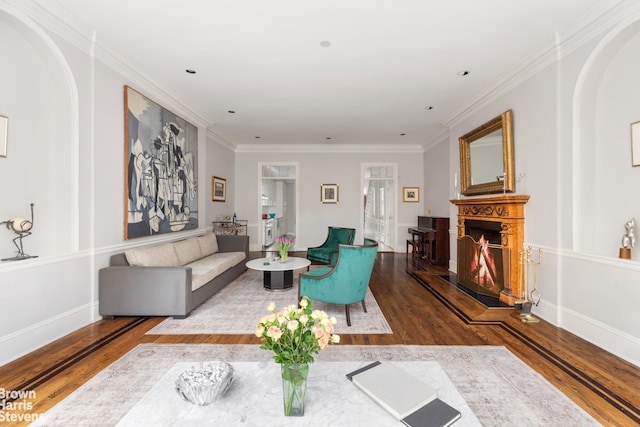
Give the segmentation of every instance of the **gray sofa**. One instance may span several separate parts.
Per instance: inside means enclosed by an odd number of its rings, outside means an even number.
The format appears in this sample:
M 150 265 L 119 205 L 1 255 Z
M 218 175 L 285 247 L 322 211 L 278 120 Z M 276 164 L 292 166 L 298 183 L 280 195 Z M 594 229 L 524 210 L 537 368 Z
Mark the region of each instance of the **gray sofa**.
M 164 244 L 133 249 L 111 256 L 110 266 L 99 270 L 99 312 L 102 317 L 111 319 L 117 316 L 172 316 L 176 318 L 185 318 L 196 307 L 211 297 L 247 269 L 245 264 L 249 256 L 249 236 L 219 235 L 208 233 L 206 235 Z

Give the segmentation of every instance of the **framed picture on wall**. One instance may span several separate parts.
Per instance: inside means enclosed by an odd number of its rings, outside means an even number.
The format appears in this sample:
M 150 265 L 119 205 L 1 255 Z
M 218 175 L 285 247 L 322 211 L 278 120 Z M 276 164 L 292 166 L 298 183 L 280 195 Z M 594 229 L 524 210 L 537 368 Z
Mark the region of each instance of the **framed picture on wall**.
M 212 178 L 212 201 L 226 202 L 226 179 L 214 176 Z
M 7 139 L 8 131 L 7 133 L 8 127 L 8 118 L 4 116 L 0 116 L 0 157 L 7 157 Z
M 124 238 L 129 239 L 198 228 L 198 187 L 197 183 L 198 145 L 198 128 L 194 125 L 128 86 L 124 86 L 125 153 L 124 164 L 124 195 L 125 215 Z
M 403 187 L 403 202 L 419 202 L 419 187 Z
M 339 188 L 338 184 L 321 184 L 321 203 L 326 204 L 337 204 L 339 201 Z
M 640 122 L 636 122 L 631 124 L 631 137 L 632 159 L 632 166 L 640 166 Z

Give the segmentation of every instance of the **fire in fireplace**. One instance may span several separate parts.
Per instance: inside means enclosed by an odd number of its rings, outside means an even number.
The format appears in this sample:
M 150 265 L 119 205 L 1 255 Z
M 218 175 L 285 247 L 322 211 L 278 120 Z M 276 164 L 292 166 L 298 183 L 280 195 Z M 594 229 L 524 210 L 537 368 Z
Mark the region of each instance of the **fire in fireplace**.
M 458 240 L 458 258 L 459 262 L 458 277 L 458 282 L 474 293 L 498 298 L 505 287 L 505 276 L 503 253 L 504 249 L 501 244 L 500 223 L 477 220 L 466 220 L 465 225 L 465 235 Z

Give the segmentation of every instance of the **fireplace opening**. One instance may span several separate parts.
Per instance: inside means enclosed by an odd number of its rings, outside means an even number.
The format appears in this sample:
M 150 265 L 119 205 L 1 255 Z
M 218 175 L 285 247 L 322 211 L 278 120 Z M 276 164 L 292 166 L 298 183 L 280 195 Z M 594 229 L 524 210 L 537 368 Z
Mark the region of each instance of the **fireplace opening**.
M 475 220 L 465 220 L 465 235 L 473 238 L 477 242 L 482 238 L 492 244 L 497 245 L 501 245 L 501 237 L 500 233 L 501 229 L 501 224 L 498 222 Z
M 505 278 L 509 278 L 508 265 L 508 257 L 505 263 L 505 256 L 510 252 L 501 245 L 501 226 L 499 222 L 476 220 L 465 220 L 465 235 L 458 239 L 458 262 L 457 283 L 460 288 L 472 296 L 489 306 L 503 306 L 499 300 L 501 292 L 509 285 L 505 283 Z

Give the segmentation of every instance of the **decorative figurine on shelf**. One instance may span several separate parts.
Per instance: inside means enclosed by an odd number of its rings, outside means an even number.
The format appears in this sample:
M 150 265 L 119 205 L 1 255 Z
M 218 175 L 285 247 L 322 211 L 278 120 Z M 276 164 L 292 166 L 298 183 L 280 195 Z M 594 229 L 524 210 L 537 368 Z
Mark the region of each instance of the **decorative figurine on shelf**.
M 626 232 L 622 238 L 622 248 L 620 248 L 619 257 L 625 259 L 631 259 L 631 250 L 635 245 L 635 236 L 634 232 L 635 224 L 635 219 L 633 218 L 625 223 L 625 228 Z
M 2 259 L 2 261 L 15 261 L 38 257 L 30 255 L 24 253 L 22 241 L 24 237 L 31 235 L 31 230 L 33 226 L 33 203 L 31 203 L 31 221 L 19 217 L 9 220 L 0 222 L 0 225 L 6 225 L 7 229 L 15 232 L 19 236 L 13 239 L 14 244 L 18 250 L 16 257 Z

